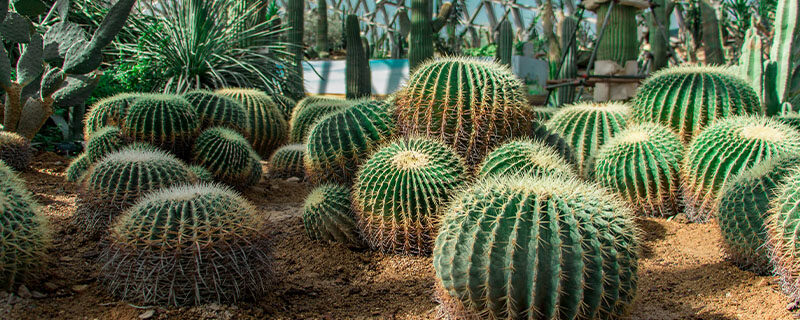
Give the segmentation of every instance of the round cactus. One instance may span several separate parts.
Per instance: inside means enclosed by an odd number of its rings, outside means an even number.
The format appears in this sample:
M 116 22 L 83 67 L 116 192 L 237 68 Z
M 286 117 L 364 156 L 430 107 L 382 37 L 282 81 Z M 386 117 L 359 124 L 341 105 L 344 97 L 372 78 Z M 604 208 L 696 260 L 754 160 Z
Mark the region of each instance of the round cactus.
M 128 108 L 127 114 L 120 129 L 124 137 L 131 141 L 147 143 L 182 156 L 188 151 L 199 130 L 199 124 L 197 115 L 192 106 L 182 97 L 171 95 L 149 94 L 138 97 Z
M 277 106 L 279 110 L 284 117 L 288 122 L 293 112 L 293 110 L 298 102 L 284 95 L 272 95 L 270 97 Z
M 787 125 L 768 118 L 757 116 L 737 116 L 717 121 L 700 133 L 692 142 L 681 170 L 681 175 L 687 216 L 693 222 L 707 222 L 715 211 L 719 193 L 722 187 L 737 175 L 764 161 L 800 152 L 800 133 Z
M 205 131 L 198 137 L 193 149 L 193 162 L 206 168 L 216 180 L 234 186 L 246 187 L 251 185 L 250 180 L 253 168 L 253 162 L 257 162 L 261 160 L 255 153 L 247 140 L 238 133 L 232 130 L 221 127 L 215 127 Z
M 566 177 L 575 177 L 574 169 L 557 153 L 550 147 L 537 141 L 531 140 L 514 140 L 499 147 L 486 156 L 483 162 L 478 169 L 478 176 L 484 178 L 495 176 L 506 176 L 520 174 L 524 174 L 536 176 L 560 175 Z
M 217 93 L 238 101 L 243 104 L 247 113 L 249 121 L 248 128 L 250 135 L 248 138 L 252 146 L 261 157 L 265 158 L 269 158 L 274 151 L 287 142 L 289 129 L 287 121 L 281 113 L 277 106 L 269 96 L 262 92 L 254 89 L 229 88 L 218 90 Z
M 247 181 L 247 186 L 252 186 L 256 185 L 260 183 L 263 176 L 263 167 L 261 163 L 261 158 L 254 152 L 250 155 L 252 160 L 251 165 L 250 174 Z
M 24 171 L 28 168 L 32 155 L 32 151 L 30 141 L 24 137 L 14 132 L 0 131 L 0 160 L 4 162 L 13 169 L 19 171 Z
M 800 157 L 794 156 L 790 156 L 763 162 L 737 176 L 724 186 L 721 192 L 717 213 L 721 232 L 723 237 L 725 250 L 730 258 L 741 267 L 748 269 L 760 274 L 766 274 L 772 270 L 765 245 L 766 241 L 766 231 L 765 227 L 771 202 L 782 184 L 795 170 L 800 169 Z
M 204 90 L 193 90 L 182 96 L 193 106 L 198 118 L 200 129 L 205 129 L 218 126 L 225 127 L 236 131 L 245 136 L 249 136 L 248 127 L 248 116 L 243 105 L 237 101 L 228 97 Z
M 793 112 L 791 113 L 784 114 L 774 117 L 777 119 L 787 124 L 796 129 L 800 130 L 800 113 Z
M 303 160 L 306 148 L 305 145 L 299 144 L 292 144 L 280 148 L 274 153 L 269 161 L 269 176 L 273 177 L 282 178 L 294 177 L 303 178 L 305 174 Z
M 0 161 L 0 218 L 0 270 L 0 288 L 9 290 L 16 284 L 23 282 L 25 278 L 42 265 L 50 242 L 50 234 L 46 218 L 39 214 L 38 206 L 32 195 L 28 192 L 23 183 L 10 168 Z
M 214 181 L 214 178 L 212 174 L 205 168 L 201 166 L 197 165 L 193 165 L 188 167 L 188 168 L 194 175 L 197 179 L 198 182 L 206 183 L 210 183 Z
M 372 249 L 390 253 L 419 254 L 424 255 L 430 253 L 435 235 L 435 225 L 442 213 L 444 205 L 457 188 L 462 187 L 466 182 L 466 170 L 461 158 L 448 146 L 438 141 L 413 137 L 400 139 L 378 150 L 364 163 L 359 172 L 353 190 L 353 204 L 358 222 L 366 241 Z
M 103 283 L 112 294 L 124 300 L 141 303 L 179 306 L 209 303 L 232 303 L 245 299 L 260 298 L 270 288 L 272 268 L 268 244 L 263 231 L 264 222 L 252 204 L 229 189 L 215 185 L 202 184 L 176 186 L 158 191 L 144 198 L 120 216 L 110 231 L 110 245 L 101 253 Z
M 629 209 L 601 187 L 552 177 L 536 178 L 527 176 L 487 179 L 456 195 L 444 217 L 435 244 L 433 259 L 442 312 L 456 318 L 529 319 L 623 319 L 637 291 L 638 231 Z
M 800 264 L 798 260 L 800 256 L 800 235 L 796 232 L 800 223 L 800 208 L 797 204 L 797 200 L 800 195 L 800 171 L 794 168 L 784 180 L 783 184 L 777 190 L 770 204 L 770 209 L 767 214 L 766 229 L 767 238 L 766 247 L 774 268 L 774 272 L 779 278 L 783 291 L 789 295 L 790 299 L 794 302 L 800 301 Z
M 385 111 L 384 102 L 369 100 L 362 100 L 354 105 L 324 117 L 310 130 L 307 141 L 304 162 L 307 177 L 314 183 L 318 184 L 324 182 L 338 182 L 344 184 L 350 184 L 355 176 L 357 166 L 362 162 L 383 142 L 395 134 L 395 123 L 391 115 Z
M 535 141 L 546 145 L 552 148 L 566 161 L 573 166 L 577 166 L 577 161 L 575 157 L 575 153 L 573 149 L 565 139 L 560 135 L 547 128 L 543 123 L 535 121 L 531 123 L 532 129 L 530 134 L 530 138 Z
M 626 127 L 630 108 L 624 104 L 611 102 L 599 104 L 589 103 L 582 103 L 563 108 L 547 123 L 547 127 L 564 138 L 574 150 L 578 173 L 581 177 L 588 178 L 593 177 L 594 162 L 602 145 Z
M 619 195 L 629 203 L 637 215 L 660 217 L 671 216 L 680 212 L 677 193 L 680 186 L 679 182 L 680 168 L 684 153 L 684 148 L 678 136 L 668 128 L 658 124 L 649 123 L 633 126 L 619 133 L 601 148 L 595 166 L 595 179 L 602 185 Z
M 524 136 L 529 132 L 532 109 L 528 106 L 523 89 L 524 85 L 513 75 L 508 67 L 500 63 L 463 58 L 447 58 L 431 61 L 420 66 L 412 73 L 405 88 L 398 92 L 395 104 L 400 131 L 405 134 L 418 134 L 437 137 L 458 151 L 469 165 L 476 165 L 490 151 L 510 138 Z
M 332 113 L 343 109 L 354 104 L 350 101 L 335 99 L 323 99 L 315 102 L 306 102 L 303 106 L 299 106 L 295 109 L 290 122 L 290 141 L 294 143 L 304 143 L 310 130 L 314 124 L 322 118 Z
M 559 108 L 549 107 L 537 107 L 533 108 L 533 120 L 536 121 L 541 122 L 545 122 L 549 120 L 560 110 Z
M 757 94 L 748 83 L 735 73 L 724 67 L 679 66 L 664 69 L 650 76 L 639 88 L 634 99 L 633 110 L 633 118 L 643 122 L 656 122 L 666 125 L 678 134 L 683 142 L 687 143 L 705 127 L 717 119 L 737 115 L 760 114 L 762 109 Z
M 117 127 L 113 126 L 108 126 L 99 129 L 92 134 L 86 145 L 86 153 L 87 159 L 91 164 L 98 161 L 108 154 L 117 151 L 125 146 L 126 144 L 121 134 L 121 130 Z
M 84 138 L 88 140 L 93 133 L 101 128 L 108 126 L 121 126 L 127 114 L 127 109 L 141 94 L 129 93 L 122 93 L 100 100 L 91 106 L 84 119 Z
M 77 182 L 82 181 L 89 169 L 92 164 L 87 155 L 83 153 L 72 161 L 66 170 L 66 181 L 71 182 Z
M 349 188 L 335 184 L 323 184 L 312 190 L 309 194 L 305 201 L 303 209 L 303 221 L 306 232 L 312 240 L 334 241 L 339 242 L 355 247 L 360 247 L 364 245 L 358 230 L 354 214 L 351 208 L 351 201 Z

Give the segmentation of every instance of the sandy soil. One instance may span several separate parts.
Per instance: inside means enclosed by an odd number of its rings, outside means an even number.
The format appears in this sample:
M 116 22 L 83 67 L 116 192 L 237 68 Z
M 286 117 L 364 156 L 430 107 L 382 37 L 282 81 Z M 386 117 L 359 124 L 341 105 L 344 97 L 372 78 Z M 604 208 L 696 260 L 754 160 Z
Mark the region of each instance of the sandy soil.
M 69 160 L 53 154 L 41 154 L 36 157 L 31 170 L 23 174 L 53 225 L 55 233 L 51 258 L 40 279 L 33 280 L 20 292 L 13 294 L 0 292 L 0 319 L 141 319 L 211 319 L 380 318 L 425 319 L 433 317 L 436 305 L 433 295 L 433 270 L 429 258 L 385 255 L 366 251 L 354 251 L 338 245 L 311 241 L 305 235 L 300 217 L 302 202 L 308 190 L 302 183 L 279 180 L 266 180 L 245 194 L 269 217 L 275 248 L 277 283 L 272 293 L 256 301 L 227 306 L 212 304 L 189 308 L 165 309 L 156 307 L 131 305 L 109 296 L 98 283 L 96 258 L 100 249 L 100 244 L 82 239 L 70 220 L 75 208 L 77 187 L 64 182 L 63 172 Z M 720 245 L 721 238 L 716 224 L 686 224 L 678 220 L 646 219 L 639 222 L 645 234 L 643 258 L 640 262 L 639 296 L 631 315 L 632 319 L 793 319 L 794 315 L 786 310 L 787 302 L 773 277 L 760 276 L 739 269 L 726 260 Z

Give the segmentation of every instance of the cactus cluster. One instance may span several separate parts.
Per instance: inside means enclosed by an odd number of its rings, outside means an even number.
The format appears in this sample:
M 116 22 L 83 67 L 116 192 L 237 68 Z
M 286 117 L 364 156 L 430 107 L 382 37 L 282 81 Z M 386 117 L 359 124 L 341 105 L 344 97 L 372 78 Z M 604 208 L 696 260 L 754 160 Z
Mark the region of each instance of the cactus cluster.
M 778 121 L 758 116 L 737 116 L 717 121 L 704 130 L 692 141 L 681 170 L 686 212 L 690 220 L 697 222 L 709 221 L 715 211 L 719 194 L 722 187 L 740 173 L 760 163 L 774 158 L 800 153 L 800 132 Z
M 541 122 L 533 121 L 531 124 L 531 131 L 529 137 L 533 140 L 546 145 L 552 148 L 566 161 L 573 166 L 577 165 L 577 160 L 572 146 L 560 135 L 547 128 L 547 126 Z
M 108 154 L 119 150 L 126 145 L 119 128 L 114 126 L 108 126 L 99 129 L 92 134 L 88 140 L 86 146 L 86 152 L 87 160 L 90 163 L 94 163 L 98 161 Z
M 309 131 L 316 122 L 327 115 L 352 105 L 352 101 L 348 101 L 339 99 L 315 99 L 311 101 L 306 101 L 313 98 L 310 97 L 303 100 L 295 109 L 291 118 L 290 125 L 290 142 L 295 143 L 305 143 Z
M 223 127 L 214 127 L 205 131 L 197 138 L 192 151 L 193 162 L 207 169 L 216 180 L 233 186 L 246 187 L 258 182 L 261 176 L 261 165 L 256 166 L 252 164 L 260 162 L 260 158 L 255 152 L 246 139 L 237 132 Z M 255 174 L 256 178 L 252 178 Z
M 14 132 L 0 131 L 0 160 L 15 170 L 20 171 L 24 171 L 28 168 L 32 155 L 32 151 L 30 141 L 24 137 Z
M 359 247 L 363 246 L 363 241 L 359 232 L 351 204 L 350 191 L 348 187 L 336 184 L 322 184 L 310 192 L 304 203 L 303 210 L 303 223 L 307 234 L 312 240 L 334 241 L 355 247 Z
M 435 227 L 443 212 L 444 207 L 452 194 L 466 183 L 466 170 L 462 159 L 449 147 L 441 142 L 425 138 L 411 137 L 400 139 L 379 149 L 360 168 L 353 190 L 353 202 L 358 222 L 367 243 L 372 249 L 392 253 L 415 254 L 425 255 L 430 253 L 436 232 Z
M 595 177 L 598 183 L 616 193 L 626 200 L 638 215 L 660 217 L 675 215 L 680 212 L 679 201 L 677 194 L 680 187 L 679 179 L 681 162 L 684 154 L 684 147 L 677 135 L 668 128 L 658 124 L 647 123 L 631 127 L 619 133 L 601 148 L 595 166 Z
M 162 94 L 149 94 L 139 96 L 129 105 L 121 127 L 122 136 L 131 141 L 147 143 L 165 150 L 173 152 L 181 156 L 185 155 L 190 148 L 200 129 L 197 114 L 192 106 L 184 99 L 178 96 Z
M 218 126 L 225 127 L 236 131 L 245 136 L 249 136 L 248 125 L 248 117 L 243 105 L 237 101 L 227 97 L 205 90 L 194 90 L 183 95 L 184 99 L 189 102 L 196 112 L 199 124 L 201 130 Z
M 303 160 L 306 148 L 304 144 L 290 144 L 292 145 L 287 145 L 275 151 L 269 161 L 269 167 L 268 172 L 270 177 L 286 178 L 293 177 L 303 178 L 305 176 L 305 172 Z
M 288 138 L 288 123 L 272 99 L 263 92 L 253 89 L 229 88 L 217 90 L 217 93 L 235 100 L 243 104 L 247 113 L 248 121 L 249 140 L 252 146 L 262 158 L 268 158 L 274 150 L 286 143 Z
M 624 317 L 636 294 L 639 245 L 638 231 L 628 207 L 598 186 L 551 177 L 537 178 L 526 176 L 483 180 L 455 196 L 441 223 L 433 254 L 433 264 L 436 272 L 438 293 L 444 313 L 455 318 L 528 319 L 617 319 Z
M 107 126 L 121 126 L 126 115 L 128 108 L 141 94 L 129 93 L 120 93 L 100 100 L 91 106 L 84 119 L 84 138 L 88 140 L 95 131 Z
M 103 283 L 112 294 L 124 300 L 139 303 L 177 306 L 196 305 L 207 303 L 234 303 L 241 300 L 262 297 L 270 287 L 272 270 L 269 246 L 265 237 L 263 219 L 258 215 L 255 207 L 239 195 L 226 188 L 211 184 L 181 185 L 161 190 L 147 196 L 120 216 L 111 229 L 109 246 L 101 253 Z
M 515 140 L 502 145 L 487 155 L 483 162 L 479 167 L 478 172 L 478 176 L 484 178 L 496 176 L 507 176 L 521 174 L 536 176 L 561 176 L 569 178 L 575 177 L 574 168 L 565 160 L 552 148 L 540 142 L 533 140 L 523 139 L 525 140 Z
M 800 171 L 794 169 L 784 181 L 783 185 L 778 188 L 770 206 L 770 210 L 767 214 L 768 220 L 766 221 L 767 239 L 766 247 L 769 251 L 768 255 L 774 267 L 774 272 L 779 278 L 783 290 L 794 303 L 800 301 L 800 265 L 798 247 L 798 238 L 797 227 L 800 222 L 799 214 L 800 208 L 797 204 L 800 190 Z

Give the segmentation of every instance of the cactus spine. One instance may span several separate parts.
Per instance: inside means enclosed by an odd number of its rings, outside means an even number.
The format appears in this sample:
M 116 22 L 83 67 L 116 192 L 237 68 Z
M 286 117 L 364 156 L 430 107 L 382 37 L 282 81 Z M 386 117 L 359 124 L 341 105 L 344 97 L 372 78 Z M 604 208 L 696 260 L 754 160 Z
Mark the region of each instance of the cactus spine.
M 351 208 L 350 191 L 348 187 L 336 184 L 323 184 L 311 191 L 305 201 L 303 209 L 303 221 L 306 232 L 310 238 L 314 240 L 333 241 L 340 242 L 350 246 L 357 247 L 363 246 L 363 241 L 359 233 L 354 214 Z
M 108 154 L 119 150 L 125 146 L 126 144 L 122 137 L 120 128 L 109 126 L 100 129 L 93 134 L 86 145 L 86 155 L 90 163 L 94 163 L 100 160 Z
M 314 124 L 322 118 L 332 113 L 353 105 L 353 102 L 340 99 L 323 99 L 314 102 L 310 102 L 300 105 L 294 110 L 290 123 L 290 142 L 295 143 L 304 143 L 310 130 Z
M 497 48 L 496 55 L 495 59 L 500 63 L 511 67 L 514 44 L 514 33 L 513 28 L 510 21 L 507 19 L 501 23 L 498 35 Z
M 24 171 L 28 168 L 32 155 L 32 151 L 30 141 L 24 137 L 14 132 L 0 131 L 0 161 L 3 161 L 7 165 L 17 171 Z
M 624 67 L 627 61 L 636 61 L 639 54 L 639 45 L 637 37 L 637 27 L 636 16 L 638 9 L 634 7 L 620 4 L 616 4 L 611 9 L 611 13 L 604 33 L 598 44 L 597 55 L 597 60 L 610 60 L 615 62 Z M 610 2 L 604 2 L 597 7 L 597 30 L 600 30 L 610 6 Z
M 327 0 L 317 0 L 317 6 L 318 16 L 316 40 L 316 49 L 319 53 L 321 58 L 327 58 L 330 47 L 329 45 L 328 30 L 328 22 L 327 17 L 328 9 Z
M 800 206 L 797 206 L 798 192 L 800 188 L 800 171 L 794 169 L 784 181 L 783 185 L 777 190 L 775 197 L 770 204 L 770 210 L 767 214 L 768 219 L 766 223 L 767 235 L 767 241 L 766 246 L 769 251 L 769 256 L 774 267 L 774 273 L 779 277 L 781 286 L 792 302 L 800 301 L 800 279 L 798 275 L 800 271 L 800 264 L 797 257 L 799 256 L 797 244 L 799 239 L 796 231 L 798 224 L 798 212 L 800 212 Z
M 122 134 L 127 140 L 147 143 L 182 156 L 188 151 L 199 130 L 199 124 L 197 114 L 189 103 L 181 97 L 172 95 L 152 94 L 138 97 L 129 107 L 121 127 Z
M 743 77 L 747 79 L 759 97 L 762 107 L 765 103 L 764 99 L 763 84 L 764 80 L 763 75 L 762 45 L 762 40 L 755 25 L 756 23 L 755 19 L 752 19 L 750 28 L 746 32 L 742 46 L 742 50 L 739 62 L 739 70 Z M 777 110 L 766 110 L 767 115 L 773 115 L 778 114 Z
M 86 174 L 92 164 L 87 155 L 83 153 L 72 161 L 66 170 L 66 181 L 71 182 L 77 182 L 81 181 Z
M 778 109 L 781 103 L 789 100 L 800 93 L 800 71 L 797 67 L 800 59 L 800 23 L 797 18 L 800 14 L 800 4 L 795 0 L 780 0 L 777 5 L 774 29 L 773 41 L 770 53 L 770 58 L 774 73 L 765 76 L 767 95 L 773 97 L 768 104 L 768 108 Z
M 649 24 L 649 38 L 650 50 L 653 59 L 651 66 L 651 71 L 657 71 L 669 66 L 669 53 L 671 45 L 669 37 L 670 19 L 675 5 L 673 1 L 669 0 L 654 0 L 655 7 L 651 7 L 651 15 L 648 16 Z
M 256 169 L 260 179 L 260 166 L 253 166 L 253 162 L 259 163 L 260 159 L 255 153 L 247 140 L 235 131 L 221 127 L 214 127 L 203 132 L 198 138 L 193 148 L 192 155 L 193 162 L 206 168 L 212 175 L 217 180 L 233 186 L 246 187 L 250 186 L 249 179 L 253 174 L 252 170 Z
M 121 93 L 101 100 L 93 105 L 87 113 L 84 122 L 84 139 L 88 140 L 93 132 L 107 126 L 121 126 L 123 121 L 127 114 L 127 110 L 130 105 L 140 94 L 125 93 Z
M 577 40 L 573 41 L 569 46 L 570 38 L 578 27 L 578 22 L 576 17 L 572 16 L 567 16 L 561 22 L 561 50 L 567 51 L 558 77 L 560 79 L 572 79 L 577 77 L 577 64 L 576 60 L 577 54 Z M 575 86 L 565 86 L 557 89 L 557 105 L 572 104 L 575 99 Z
M 249 136 L 247 114 L 243 105 L 237 101 L 227 97 L 204 90 L 193 90 L 182 96 L 191 104 L 198 116 L 199 125 L 202 130 L 217 126 L 227 127 L 240 133 L 245 136 Z
M 705 63 L 708 65 L 724 65 L 726 61 L 724 49 L 722 45 L 722 37 L 721 28 L 714 5 L 712 4 L 710 0 L 701 0 L 699 5 L 701 14 L 703 46 L 705 49 Z
M 289 52 L 293 57 L 294 70 L 292 70 L 298 78 L 297 83 L 291 83 L 295 87 L 290 89 L 294 98 L 299 98 L 304 95 L 303 74 L 303 67 L 302 65 L 304 53 L 303 37 L 304 31 L 304 9 L 306 1 L 294 0 L 289 0 L 287 9 L 288 23 L 290 28 L 288 31 Z
M 410 70 L 414 70 L 420 65 L 434 56 L 432 23 L 431 16 L 432 16 L 430 0 L 412 0 L 411 5 L 411 24 L 409 50 L 409 66 Z
M 361 40 L 359 23 L 357 15 L 351 14 L 346 17 L 345 31 L 346 35 L 347 54 L 346 61 L 346 95 L 347 99 L 352 99 L 365 98 L 371 96 L 371 74 L 369 66 L 369 59 Z
M 560 157 L 561 157 L 568 163 L 573 166 L 577 166 L 577 162 L 574 149 L 569 144 L 569 142 L 560 135 L 547 128 L 544 124 L 534 121 L 532 124 L 532 129 L 530 135 L 530 137 L 533 141 L 541 143 L 550 147 L 556 151 Z

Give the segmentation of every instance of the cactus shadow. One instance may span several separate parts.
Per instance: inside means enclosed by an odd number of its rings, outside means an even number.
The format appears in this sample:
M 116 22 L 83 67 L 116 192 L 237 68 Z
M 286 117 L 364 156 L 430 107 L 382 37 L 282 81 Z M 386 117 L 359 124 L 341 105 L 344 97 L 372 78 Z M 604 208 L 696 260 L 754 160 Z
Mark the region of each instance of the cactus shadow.
M 642 233 L 641 234 L 642 246 L 641 244 L 643 258 L 650 258 L 655 255 L 652 242 L 664 239 L 666 236 L 666 229 L 656 218 L 640 218 L 635 220 L 636 225 L 638 226 Z

